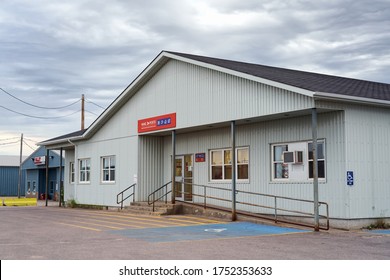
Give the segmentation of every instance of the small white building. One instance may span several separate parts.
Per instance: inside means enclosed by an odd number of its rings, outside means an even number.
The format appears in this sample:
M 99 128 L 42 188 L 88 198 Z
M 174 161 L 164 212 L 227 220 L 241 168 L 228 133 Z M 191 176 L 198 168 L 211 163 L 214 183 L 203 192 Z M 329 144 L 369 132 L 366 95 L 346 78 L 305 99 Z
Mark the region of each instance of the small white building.
M 274 195 L 312 201 L 317 181 L 319 201 L 328 203 L 331 226 L 349 227 L 371 223 L 375 219 L 388 219 L 390 215 L 390 173 L 387 169 L 390 157 L 389 143 L 390 133 L 390 84 L 373 82 L 186 54 L 162 51 L 150 64 L 110 105 L 88 129 L 55 138 L 41 143 L 49 149 L 62 149 L 66 150 L 65 179 L 65 200 L 73 199 L 82 204 L 117 206 L 117 194 L 135 182 L 135 200 L 146 201 L 150 193 L 176 178 L 176 199 L 203 203 L 204 186 L 208 186 L 206 194 L 219 199 L 207 199 L 211 204 L 264 214 L 274 214 Z M 278 207 L 305 211 L 314 206 L 291 200 L 279 201 Z M 313 140 L 317 142 L 318 180 L 313 180 Z M 229 201 L 233 196 L 231 189 L 236 188 L 236 205 Z M 272 208 L 260 208 L 249 204 L 258 204 Z M 324 214 L 324 205 L 320 205 L 320 215 Z M 175 154 L 175 161 L 170 160 Z

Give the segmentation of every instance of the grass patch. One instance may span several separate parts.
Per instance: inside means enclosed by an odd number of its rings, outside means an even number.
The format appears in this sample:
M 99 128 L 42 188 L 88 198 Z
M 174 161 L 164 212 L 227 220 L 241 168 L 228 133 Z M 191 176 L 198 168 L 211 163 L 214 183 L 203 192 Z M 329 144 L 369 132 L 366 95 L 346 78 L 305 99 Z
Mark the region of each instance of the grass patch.
M 374 223 L 373 223 L 366 227 L 366 229 L 372 230 L 377 229 L 390 229 L 390 223 L 386 223 L 384 220 L 380 219 L 378 220 Z
M 75 199 L 70 199 L 72 200 L 67 200 L 66 205 L 67 207 L 74 208 L 92 209 L 103 210 L 105 209 L 105 206 L 95 205 L 82 204 L 78 203 Z

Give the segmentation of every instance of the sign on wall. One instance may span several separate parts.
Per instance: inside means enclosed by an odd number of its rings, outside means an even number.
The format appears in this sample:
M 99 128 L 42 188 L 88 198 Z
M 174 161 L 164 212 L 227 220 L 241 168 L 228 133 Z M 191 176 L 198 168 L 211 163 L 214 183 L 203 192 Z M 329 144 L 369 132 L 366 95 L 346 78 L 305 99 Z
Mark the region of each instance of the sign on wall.
M 195 162 L 205 162 L 206 157 L 205 153 L 196 153 L 195 156 Z
M 353 186 L 354 184 L 354 176 L 353 171 L 347 171 L 347 185 L 349 186 Z
M 161 130 L 169 128 L 173 128 L 176 127 L 176 113 L 170 113 L 172 114 L 168 114 L 149 118 L 138 120 L 138 133 L 148 132 Z
M 34 164 L 37 165 L 44 165 L 46 162 L 46 156 L 41 156 L 39 157 L 34 157 Z

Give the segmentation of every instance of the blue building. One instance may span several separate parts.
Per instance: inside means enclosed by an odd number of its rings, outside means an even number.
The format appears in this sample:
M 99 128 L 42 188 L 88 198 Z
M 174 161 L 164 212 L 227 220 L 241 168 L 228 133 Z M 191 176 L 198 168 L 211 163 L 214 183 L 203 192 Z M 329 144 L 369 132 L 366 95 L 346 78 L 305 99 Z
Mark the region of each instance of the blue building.
M 20 161 L 20 156 L 10 156 L 0 156 L 0 196 L 18 196 L 19 169 Z M 21 180 L 20 195 L 24 197 L 25 193 L 24 182 L 25 176 L 24 172 L 21 172 Z M 26 158 L 27 157 L 23 157 L 22 160 Z
M 47 150 L 43 147 L 42 146 L 25 159 L 22 165 L 22 169 L 25 174 L 24 192 L 26 197 L 35 197 L 39 199 L 45 199 L 46 189 L 46 172 Z M 60 173 L 61 171 L 60 166 L 61 162 L 60 155 L 53 151 L 49 151 L 49 162 L 48 171 L 49 169 L 48 180 L 49 183 L 48 188 L 48 199 L 53 200 L 57 200 L 59 196 L 60 190 L 59 183 L 60 185 Z

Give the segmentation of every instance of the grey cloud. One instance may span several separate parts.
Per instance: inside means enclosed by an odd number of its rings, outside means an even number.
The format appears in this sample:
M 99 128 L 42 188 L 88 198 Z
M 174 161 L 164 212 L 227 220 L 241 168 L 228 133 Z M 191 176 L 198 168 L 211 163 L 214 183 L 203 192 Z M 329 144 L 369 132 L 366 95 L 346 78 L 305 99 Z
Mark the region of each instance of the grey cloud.
M 191 0 L 175 1 L 163 0 L 145 1 L 141 0 L 123 1 L 94 1 L 4 0 L 0 12 L 0 86 L 11 91 L 23 99 L 49 106 L 60 103 L 65 104 L 80 97 L 84 93 L 90 99 L 105 107 L 138 75 L 161 50 L 172 50 L 275 66 L 367 79 L 389 83 L 390 59 L 388 49 L 390 42 L 390 12 L 388 2 L 379 0 L 344 1 L 332 0 L 304 1 L 300 0 L 288 1 L 277 0 L 261 1 L 255 0 L 241 1 L 233 0 L 195 1 Z M 0 121 L 0 132 L 13 127 L 36 134 L 42 133 L 49 138 L 78 129 L 79 115 L 60 120 L 60 125 L 54 126 L 55 121 L 28 119 L 0 109 L 1 116 L 6 116 L 9 121 Z M 0 103 L 15 109 L 30 110 L 0 93 Z M 97 114 L 101 112 L 100 108 L 87 103 L 88 109 Z M 96 117 L 90 114 L 89 123 Z M 72 110 L 55 114 L 68 113 Z

